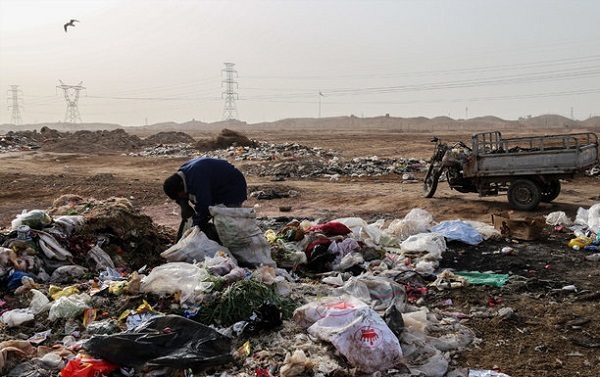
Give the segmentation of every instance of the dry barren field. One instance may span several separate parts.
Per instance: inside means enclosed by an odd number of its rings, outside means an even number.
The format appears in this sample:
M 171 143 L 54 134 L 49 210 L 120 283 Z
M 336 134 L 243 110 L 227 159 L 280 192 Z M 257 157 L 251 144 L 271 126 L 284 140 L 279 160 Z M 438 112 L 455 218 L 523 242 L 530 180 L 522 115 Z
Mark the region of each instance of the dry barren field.
M 522 275 L 525 279 L 522 285 L 501 288 L 478 286 L 432 293 L 424 304 L 433 306 L 451 298 L 455 312 L 474 312 L 476 307 L 488 307 L 491 298 L 500 305 L 514 310 L 514 316 L 489 318 L 473 316 L 464 319 L 464 323 L 474 331 L 479 341 L 453 358 L 454 367 L 490 369 L 495 366 L 511 376 L 600 376 L 599 288 L 600 270 L 598 264 L 583 260 L 583 251 L 577 253 L 566 246 L 571 234 L 546 229 L 543 237 L 536 241 L 491 241 L 479 246 L 452 245 L 444 255 L 441 267 L 468 270 L 489 271 Z M 59 153 L 39 149 L 0 154 L 0 226 L 8 227 L 12 219 L 24 209 L 45 209 L 60 195 L 71 194 L 102 199 L 114 196 L 127 198 L 157 223 L 175 230 L 179 223 L 177 208 L 162 194 L 162 182 L 188 158 L 130 156 L 124 153 Z M 370 222 L 379 219 L 401 219 L 412 209 L 421 208 L 431 212 L 436 221 L 462 219 L 491 223 L 491 214 L 512 210 L 505 196 L 480 198 L 475 194 L 462 194 L 451 190 L 441 181 L 434 198 L 428 199 L 421 197 L 423 173 L 415 171 L 413 180 L 403 181 L 401 174 L 355 177 L 350 176 L 306 178 L 247 175 L 249 191 L 294 192 L 294 196 L 265 199 L 250 197 L 245 206 L 254 207 L 258 217 L 307 219 L 325 221 L 343 217 L 360 217 Z M 251 128 L 247 130 L 238 129 L 252 139 L 278 144 L 292 143 L 335 151 L 343 160 L 360 157 L 429 159 L 433 149 L 430 139 L 433 133 L 450 141 L 470 141 L 471 131 L 409 132 L 369 129 L 340 131 L 333 128 L 318 130 L 280 130 Z M 555 211 L 563 211 L 573 219 L 580 207 L 587 208 L 600 202 L 600 177 L 582 177 L 572 181 L 565 181 L 560 195 L 553 203 L 544 203 L 531 213 L 514 213 L 515 216 L 542 216 Z M 242 170 L 250 172 L 258 164 L 284 163 L 299 157 L 292 155 L 270 161 L 230 160 Z M 510 256 L 493 253 L 505 246 L 514 246 L 520 253 Z M 576 292 L 561 290 L 566 285 L 576 285 Z M 210 136 L 204 133 L 195 139 Z

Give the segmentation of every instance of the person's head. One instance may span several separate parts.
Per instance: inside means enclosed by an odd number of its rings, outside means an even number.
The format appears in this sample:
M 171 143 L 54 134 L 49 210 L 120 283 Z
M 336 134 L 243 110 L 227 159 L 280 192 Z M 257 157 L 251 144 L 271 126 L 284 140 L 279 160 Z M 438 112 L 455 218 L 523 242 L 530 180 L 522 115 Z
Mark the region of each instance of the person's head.
M 174 174 L 165 179 L 163 186 L 163 189 L 165 193 L 170 199 L 175 200 L 181 199 L 181 198 L 185 193 L 184 185 L 182 177 L 177 174 Z

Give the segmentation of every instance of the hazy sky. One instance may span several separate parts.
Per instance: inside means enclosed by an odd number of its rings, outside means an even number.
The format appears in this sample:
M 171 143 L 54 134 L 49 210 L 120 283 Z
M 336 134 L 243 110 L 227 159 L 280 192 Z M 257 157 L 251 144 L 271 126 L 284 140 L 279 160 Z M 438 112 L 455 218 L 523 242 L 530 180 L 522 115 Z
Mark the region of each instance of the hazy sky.
M 225 105 L 224 62 L 234 63 L 237 118 L 252 123 L 298 117 L 364 116 L 435 117 L 469 118 L 490 115 L 508 119 L 552 113 L 581 119 L 600 114 L 600 1 L 561 0 L 383 1 L 281 0 L 277 1 L 129 0 L 0 0 L 0 89 L 7 99 L 0 109 L 0 123 L 12 123 L 13 85 L 18 85 L 19 111 L 23 124 L 65 121 L 68 107 L 61 84 L 85 87 L 79 91 L 69 90 L 71 101 L 78 92 L 77 108 L 84 122 L 105 122 L 131 126 L 168 121 L 185 122 L 194 119 L 209 122 L 223 120 Z M 72 18 L 81 21 L 65 32 L 62 25 Z

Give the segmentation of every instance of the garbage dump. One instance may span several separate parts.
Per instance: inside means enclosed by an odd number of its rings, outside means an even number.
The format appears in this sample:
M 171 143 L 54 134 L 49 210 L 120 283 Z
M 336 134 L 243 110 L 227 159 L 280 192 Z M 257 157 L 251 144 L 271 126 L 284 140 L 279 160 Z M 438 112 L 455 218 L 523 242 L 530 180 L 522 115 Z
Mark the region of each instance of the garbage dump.
M 173 230 L 158 227 L 124 198 L 92 199 L 69 194 L 57 198 L 50 209 L 23 210 L 0 235 L 0 275 L 1 303 L 0 374 L 10 376 L 99 376 L 200 376 L 204 375 L 269 376 L 358 376 L 363 375 L 418 376 L 508 376 L 511 366 L 480 365 L 475 368 L 460 367 L 460 354 L 476 349 L 481 341 L 469 325 L 475 318 L 490 318 L 498 324 L 520 315 L 504 304 L 501 295 L 503 289 L 527 289 L 527 285 L 544 283 L 519 271 L 498 273 L 481 264 L 470 270 L 448 269 L 459 250 L 475 259 L 492 255 L 491 264 L 527 253 L 527 244 L 513 239 L 506 247 L 498 247 L 504 236 L 490 224 L 456 220 L 437 222 L 428 211 L 416 207 L 401 219 L 368 221 L 355 216 L 321 221 L 310 219 L 263 221 L 249 208 L 210 207 L 222 244 L 209 240 L 196 226 L 175 244 Z M 586 237 L 592 246 L 598 239 L 599 205 L 580 210 L 574 222 L 561 214 L 549 214 L 545 217 L 552 232 L 564 225 L 575 238 Z M 483 287 L 478 293 L 496 292 L 479 306 L 457 308 L 444 293 Z M 578 289 L 564 284 L 552 293 L 565 295 Z M 564 249 L 582 256 L 593 255 L 585 249 L 574 250 L 564 244 Z

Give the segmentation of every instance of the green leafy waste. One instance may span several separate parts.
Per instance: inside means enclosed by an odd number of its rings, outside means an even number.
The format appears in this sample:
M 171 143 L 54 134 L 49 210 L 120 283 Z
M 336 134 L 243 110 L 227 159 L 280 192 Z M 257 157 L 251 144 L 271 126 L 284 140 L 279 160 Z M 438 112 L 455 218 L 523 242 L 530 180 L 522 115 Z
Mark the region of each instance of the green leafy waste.
M 275 289 L 275 284 L 271 285 L 266 284 L 253 278 L 249 278 L 235 282 L 226 288 L 218 297 L 201 307 L 196 317 L 198 321 L 207 325 L 212 324 L 222 326 L 229 326 L 240 321 L 247 320 L 257 308 L 266 303 L 270 303 L 276 305 L 281 312 L 284 319 L 291 317 L 296 306 L 293 300 L 278 294 Z

